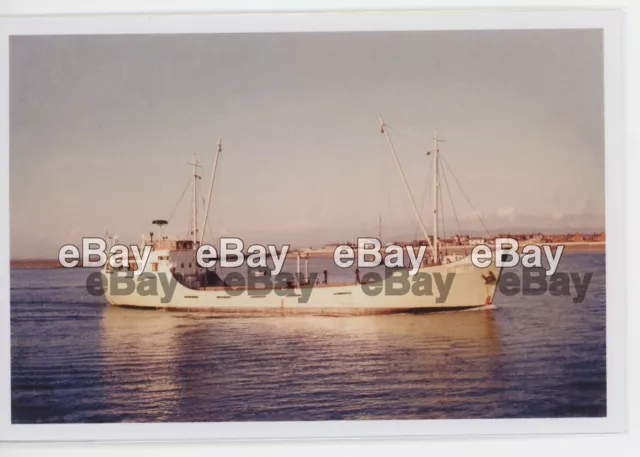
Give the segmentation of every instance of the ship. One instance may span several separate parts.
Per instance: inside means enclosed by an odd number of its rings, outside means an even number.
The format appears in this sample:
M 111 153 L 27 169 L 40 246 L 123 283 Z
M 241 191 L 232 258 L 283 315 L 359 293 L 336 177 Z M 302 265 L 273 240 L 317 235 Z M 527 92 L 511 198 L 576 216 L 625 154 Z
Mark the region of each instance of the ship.
M 431 293 L 418 293 L 411 287 L 404 293 L 387 293 L 397 287 L 398 275 L 404 275 L 407 271 L 390 270 L 387 275 L 374 282 L 328 283 L 310 282 L 308 276 L 300 273 L 300 255 L 296 280 L 288 282 L 279 289 L 263 290 L 259 288 L 231 286 L 215 269 L 202 268 L 197 262 L 197 250 L 203 243 L 219 156 L 222 151 L 222 143 L 219 139 L 214 161 L 202 231 L 198 230 L 197 194 L 198 162 L 195 156 L 193 163 L 193 210 L 190 240 L 164 237 L 154 240 L 152 231 L 148 241 L 143 240 L 143 245 L 151 245 L 151 253 L 141 272 L 133 257 L 128 264 L 114 268 L 107 262 L 103 269 L 103 292 L 109 304 L 115 306 L 172 311 L 201 311 L 223 316 L 243 317 L 250 316 L 258 317 L 304 315 L 327 316 L 352 316 L 455 311 L 486 308 L 492 306 L 502 270 L 494 261 L 482 269 L 471 261 L 471 256 L 447 256 L 438 246 L 439 200 L 439 140 L 436 128 L 433 150 L 426 152 L 433 157 L 433 235 L 429 236 L 412 194 L 384 121 L 380 115 L 380 131 L 385 137 L 419 225 L 431 253 L 420 266 L 418 273 L 430 277 L 453 278 L 446 296 L 435 291 Z M 114 283 L 125 277 L 160 283 L 173 280 L 174 288 L 170 299 L 159 293 L 143 293 L 136 287 L 128 293 L 118 293 Z M 163 231 L 168 223 L 166 219 L 152 221 Z M 269 275 L 263 269 L 253 273 L 257 276 Z M 382 293 L 372 294 L 370 290 L 378 290 Z

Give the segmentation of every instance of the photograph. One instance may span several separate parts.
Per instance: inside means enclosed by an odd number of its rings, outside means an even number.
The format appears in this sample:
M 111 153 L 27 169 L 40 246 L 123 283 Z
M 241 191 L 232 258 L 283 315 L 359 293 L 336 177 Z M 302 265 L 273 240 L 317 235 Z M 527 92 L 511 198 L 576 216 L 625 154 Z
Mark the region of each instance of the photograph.
M 8 36 L 9 94 L 10 424 L 231 423 L 354 421 L 432 421 L 438 420 L 607 418 L 611 411 L 608 394 L 607 307 L 625 305 L 607 301 L 607 235 L 605 203 L 605 35 L 602 28 L 518 28 L 496 30 L 391 30 L 204 33 L 25 33 Z

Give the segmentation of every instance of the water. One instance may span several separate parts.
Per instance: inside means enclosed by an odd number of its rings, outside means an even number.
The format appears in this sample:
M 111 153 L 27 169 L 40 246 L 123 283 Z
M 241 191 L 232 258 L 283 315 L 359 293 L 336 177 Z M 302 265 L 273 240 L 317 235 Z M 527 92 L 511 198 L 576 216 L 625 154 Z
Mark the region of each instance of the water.
M 575 305 L 569 297 L 496 295 L 496 309 L 435 314 L 339 318 L 319 317 L 251 318 L 213 318 L 204 314 L 121 309 L 105 306 L 103 298 L 89 296 L 84 287 L 87 270 L 17 270 L 11 271 L 12 423 L 240 421 L 564 417 L 606 416 L 605 309 L 605 255 L 576 253 L 563 255 L 559 270 L 594 273 L 585 301 Z

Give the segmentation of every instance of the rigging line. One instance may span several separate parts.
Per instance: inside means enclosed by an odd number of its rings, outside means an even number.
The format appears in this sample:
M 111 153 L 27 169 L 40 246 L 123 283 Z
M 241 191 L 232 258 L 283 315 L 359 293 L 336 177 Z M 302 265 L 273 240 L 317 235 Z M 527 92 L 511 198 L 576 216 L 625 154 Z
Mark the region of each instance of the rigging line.
M 420 144 L 408 135 L 404 133 L 385 123 L 385 126 L 396 135 L 400 136 L 407 140 L 415 146 L 419 150 L 424 152 L 429 153 L 428 149 Z M 428 179 L 425 183 L 425 190 L 423 194 L 422 201 L 420 208 L 420 217 L 422 218 L 424 208 L 424 204 L 427 196 L 430 196 L 430 191 L 432 186 L 429 185 Z M 416 223 L 416 229 L 414 233 L 414 239 L 417 239 L 418 235 L 419 227 L 419 223 Z M 433 169 L 432 163 L 429 170 Z M 431 172 L 428 173 L 431 174 Z
M 187 232 L 187 233 L 183 239 L 186 240 L 189 238 L 189 235 L 191 231 L 191 227 L 190 227 Z M 181 245 L 180 249 L 177 250 L 178 254 L 180 254 L 184 249 Z M 188 189 L 188 184 L 187 187 Z M 174 211 L 175 213 L 175 208 Z M 189 182 L 190 184 L 190 181 Z M 184 195 L 184 192 L 183 193 Z
M 200 198 L 201 202 L 197 202 L 197 204 L 201 204 L 202 205 L 201 208 L 205 208 L 206 206 L 206 201 L 202 194 L 200 186 L 200 180 L 196 181 L 196 186 L 198 194 Z M 195 235 L 198 236 L 198 234 Z
M 200 181 L 197 182 L 198 191 L 201 196 L 202 202 L 202 207 L 206 209 L 206 205 L 207 203 L 205 198 L 200 191 L 201 191 L 200 186 Z M 206 222 L 206 227 L 209 231 L 209 233 L 213 233 L 209 221 Z M 204 239 L 201 241 L 204 242 Z
M 167 222 L 170 222 L 178 208 L 191 183 L 195 176 L 190 176 L 190 177 L 178 201 L 171 214 L 167 220 Z M 193 229 L 193 222 L 190 218 L 189 226 L 186 234 L 183 239 L 185 240 L 189 239 L 189 235 L 190 235 Z M 185 248 L 181 246 L 178 250 L 179 255 Z M 166 225 L 161 234 L 161 235 L 165 233 Z M 196 248 L 194 245 L 194 249 Z
M 454 202 L 452 198 L 451 191 L 449 186 L 448 183 L 447 175 L 444 168 L 442 170 L 442 174 L 444 178 L 445 184 L 449 197 L 456 222 L 456 223 L 458 230 L 458 234 L 461 235 L 461 229 L 458 216 L 456 211 Z M 466 246 L 463 245 L 465 256 L 467 255 L 467 251 Z
M 424 201 L 424 197 L 423 195 L 423 199 L 419 213 L 417 207 L 415 207 L 415 211 L 417 214 L 418 221 L 416 221 L 417 227 L 416 232 L 417 232 L 420 227 L 420 225 L 422 221 L 422 216 Z M 385 123 L 384 126 L 387 132 L 393 132 L 394 134 L 395 135 L 407 138 L 407 137 L 400 132 L 396 131 L 396 130 Z M 418 239 L 418 234 L 415 232 L 414 239 Z M 408 186 L 408 184 L 405 185 Z M 426 188 L 425 191 L 426 193 Z
M 209 233 L 215 233 L 212 230 L 212 228 L 209 222 L 208 221 L 206 225 L 209 231 Z M 212 243 L 215 243 L 215 238 L 216 237 L 212 238 Z M 204 240 L 203 241 L 204 243 Z
M 208 229 L 208 233 L 212 234 L 211 235 L 211 243 L 214 244 L 215 244 L 215 236 L 212 235 L 216 232 L 213 232 L 212 227 L 210 221 L 207 221 L 206 224 L 206 228 Z M 204 244 L 204 239 L 202 241 Z
M 404 138 L 410 142 L 417 148 L 425 152 L 429 152 L 429 150 L 418 142 L 412 138 L 408 135 L 403 133 L 403 132 L 397 130 L 393 127 L 387 125 L 387 127 L 397 135 Z
M 473 211 L 475 215 L 490 238 L 492 237 L 491 233 L 489 231 L 475 209 L 466 193 L 465 194 L 464 190 L 452 170 L 447 161 L 443 157 L 443 161 L 449 170 L 461 191 L 462 192 Z
M 202 194 L 200 186 L 200 181 L 198 181 L 197 180 L 196 185 L 198 192 L 199 197 L 200 196 L 201 201 L 203 208 L 206 204 L 206 200 Z
M 181 195 L 181 196 L 178 201 L 171 214 L 167 220 L 167 222 L 170 222 L 175 213 L 179 206 L 190 184 L 193 177 L 191 176 Z M 163 229 L 160 235 L 161 236 L 163 235 L 166 228 L 168 224 L 163 228 Z
M 431 185 L 428 179 L 426 179 L 425 182 L 425 189 L 423 193 L 422 200 L 420 208 L 420 216 L 422 217 L 425 202 L 427 198 L 427 196 L 430 196 Z M 419 225 L 420 224 L 416 223 L 416 229 L 414 233 L 414 239 L 417 239 L 419 230 Z M 427 177 L 431 175 L 432 167 L 432 163 L 427 174 Z
M 381 175 L 382 185 L 381 190 L 382 194 L 381 203 L 381 213 L 387 225 L 386 235 L 393 234 L 393 224 L 397 219 L 397 205 L 392 205 L 390 180 L 386 173 L 391 165 L 388 160 L 387 151 L 387 146 L 383 137 L 381 135 L 379 142 L 379 150 L 381 157 Z

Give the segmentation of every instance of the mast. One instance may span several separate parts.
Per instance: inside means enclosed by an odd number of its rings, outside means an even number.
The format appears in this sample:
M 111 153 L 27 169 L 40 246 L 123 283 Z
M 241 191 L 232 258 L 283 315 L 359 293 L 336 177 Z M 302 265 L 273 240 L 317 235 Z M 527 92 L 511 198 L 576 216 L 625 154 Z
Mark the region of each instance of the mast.
M 380 116 L 381 131 L 385 136 L 399 172 L 402 179 L 416 217 L 420 227 L 425 237 L 430 248 L 435 252 L 432 244 L 420 215 L 402 169 L 398 159 L 394 148 L 387 131 L 386 125 L 383 120 L 382 116 Z
M 438 177 L 438 152 L 439 154 L 438 145 L 438 131 L 436 126 L 434 138 L 434 152 L 433 157 L 434 163 L 433 168 L 434 172 L 433 181 L 434 185 L 433 216 L 433 241 L 434 261 L 439 262 L 438 229 L 438 192 L 439 188 Z
M 438 210 L 439 194 L 439 142 L 443 142 L 446 140 L 438 140 L 438 130 L 436 126 L 434 140 L 433 158 L 434 162 L 433 168 L 434 172 L 433 180 L 434 182 L 433 219 L 433 242 L 434 258 L 437 263 L 439 260 L 439 252 L 438 229 L 438 222 L 439 212 Z
M 217 167 L 218 160 L 219 156 L 222 150 L 221 136 L 218 141 L 217 150 L 214 160 L 213 168 L 210 185 L 209 192 L 203 225 L 202 232 L 200 240 L 200 244 L 204 243 L 203 242 L 208 220 L 208 216 L 210 207 L 212 194 Z
M 197 248 L 198 238 L 198 228 L 197 205 L 197 180 L 201 178 L 197 173 L 197 168 L 200 166 L 197 160 L 196 154 L 194 152 L 194 162 L 192 163 L 193 167 L 193 178 L 194 176 L 193 185 L 193 216 L 192 214 L 193 222 L 193 238 L 194 248 Z

